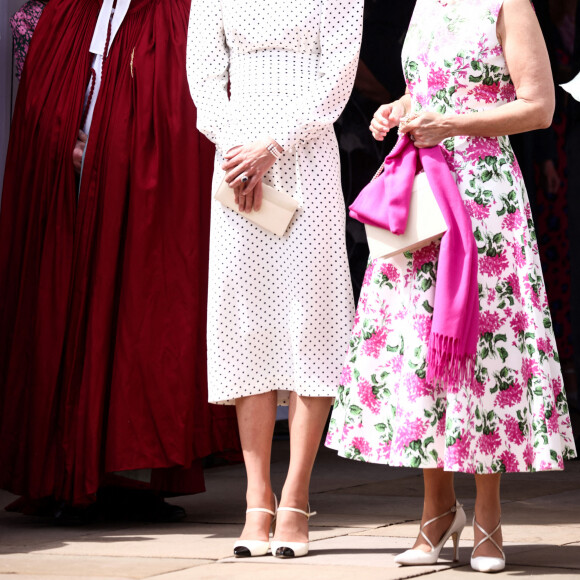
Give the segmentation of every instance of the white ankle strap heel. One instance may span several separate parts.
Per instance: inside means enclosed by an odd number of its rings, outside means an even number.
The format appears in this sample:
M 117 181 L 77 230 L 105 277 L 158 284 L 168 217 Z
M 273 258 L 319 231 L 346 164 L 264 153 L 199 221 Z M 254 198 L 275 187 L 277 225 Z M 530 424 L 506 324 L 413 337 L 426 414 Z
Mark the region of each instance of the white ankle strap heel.
M 478 528 L 485 535 L 484 538 L 479 541 L 473 550 L 470 563 L 473 570 L 481 572 L 497 572 L 503 570 L 505 567 L 505 562 L 506 558 L 503 550 L 492 536 L 501 528 L 501 520 L 493 531 L 489 533 L 477 522 L 474 515 L 473 522 L 473 526 Z M 502 558 L 482 556 L 474 557 L 473 555 L 480 546 L 487 541 L 491 542 L 501 554 Z
M 280 558 L 292 558 L 306 556 L 309 551 L 309 542 L 297 542 L 277 541 L 273 540 L 271 543 L 271 551 L 274 556 Z M 277 511 L 285 511 L 298 513 L 304 515 L 308 520 L 318 512 L 310 512 L 310 505 L 308 505 L 308 511 L 301 510 L 296 508 L 288 507 L 279 507 Z
M 457 503 L 448 511 L 426 522 L 420 529 L 420 534 L 431 547 L 431 551 L 427 552 L 417 549 L 410 549 L 396 556 L 394 560 L 397 564 L 405 566 L 418 565 L 426 565 L 435 564 L 444 545 L 451 536 L 454 547 L 454 561 L 458 561 L 458 550 L 460 537 L 466 523 L 466 516 L 461 504 Z M 455 516 L 450 526 L 437 545 L 433 544 L 424 532 L 425 528 L 436 521 L 451 514 L 455 512 Z
M 270 549 L 270 541 L 254 540 L 242 540 L 240 539 L 235 542 L 233 549 L 234 556 L 239 558 L 263 556 L 267 554 Z M 273 532 L 275 528 L 276 516 L 278 509 L 277 497 L 274 494 L 275 506 L 275 511 L 265 508 L 250 508 L 246 510 L 246 513 L 261 512 L 273 516 L 272 522 L 270 528 Z

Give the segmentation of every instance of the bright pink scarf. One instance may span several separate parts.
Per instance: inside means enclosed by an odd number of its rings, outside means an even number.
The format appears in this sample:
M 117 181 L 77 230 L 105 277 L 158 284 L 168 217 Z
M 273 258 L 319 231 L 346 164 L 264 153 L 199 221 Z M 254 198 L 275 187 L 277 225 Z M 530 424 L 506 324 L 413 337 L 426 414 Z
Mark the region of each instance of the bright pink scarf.
M 465 209 L 462 198 L 440 148 L 417 149 L 408 136 L 404 135 L 386 159 L 382 175 L 365 187 L 350 207 L 350 216 L 364 223 L 387 229 L 397 235 L 405 232 L 413 183 L 417 171 L 422 165 L 448 227 L 441 241 L 437 274 L 433 320 L 428 346 L 427 369 L 427 381 L 432 384 L 441 384 L 447 387 L 472 384 L 474 380 L 476 350 L 478 338 L 479 308 L 478 281 L 478 254 L 470 219 Z

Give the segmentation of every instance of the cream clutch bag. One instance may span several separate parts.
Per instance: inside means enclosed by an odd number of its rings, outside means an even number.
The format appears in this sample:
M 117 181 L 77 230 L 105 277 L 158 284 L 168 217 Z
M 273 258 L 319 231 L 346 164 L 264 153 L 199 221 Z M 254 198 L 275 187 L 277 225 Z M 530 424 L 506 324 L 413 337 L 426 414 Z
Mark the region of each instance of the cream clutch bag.
M 406 229 L 404 234 L 397 235 L 385 229 L 365 224 L 365 226 L 371 259 L 382 258 L 389 258 L 404 252 L 413 251 L 442 237 L 447 230 L 447 226 L 426 175 L 423 171 L 417 175 L 414 180 Z
M 219 187 L 215 195 L 215 199 L 227 207 L 238 213 L 250 221 L 266 230 L 279 236 L 283 236 L 287 230 L 290 223 L 299 205 L 298 201 L 291 196 L 272 187 L 263 183 L 262 185 L 263 195 L 262 205 L 259 211 L 252 210 L 250 213 L 240 212 L 238 206 L 235 202 L 234 190 L 228 186 L 224 179 Z

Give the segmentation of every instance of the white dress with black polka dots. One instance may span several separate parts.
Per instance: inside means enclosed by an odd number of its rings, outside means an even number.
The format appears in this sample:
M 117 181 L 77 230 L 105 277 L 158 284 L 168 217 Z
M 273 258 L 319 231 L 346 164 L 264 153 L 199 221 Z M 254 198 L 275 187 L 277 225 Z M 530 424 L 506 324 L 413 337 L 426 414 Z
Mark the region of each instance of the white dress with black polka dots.
M 270 234 L 216 201 L 212 202 L 208 323 L 209 402 L 231 405 L 236 398 L 277 390 L 279 404 L 287 404 L 290 390 L 304 396 L 335 396 L 354 314 L 354 306 L 345 245 L 345 211 L 341 187 L 338 149 L 332 125 L 348 101 L 356 72 L 362 27 L 363 0 L 192 0 L 186 63 L 191 92 L 198 111 L 198 128 L 217 145 L 213 186 L 215 190 L 223 179 L 222 154 L 235 145 L 247 143 L 269 134 L 286 150 L 265 177 L 263 181 L 295 197 L 302 204 L 283 238 Z

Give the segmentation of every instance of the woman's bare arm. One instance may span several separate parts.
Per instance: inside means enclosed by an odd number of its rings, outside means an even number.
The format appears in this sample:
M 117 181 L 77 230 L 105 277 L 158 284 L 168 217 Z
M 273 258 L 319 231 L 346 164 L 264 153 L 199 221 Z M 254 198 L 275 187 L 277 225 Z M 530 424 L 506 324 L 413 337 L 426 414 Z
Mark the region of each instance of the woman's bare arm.
M 425 113 L 404 127 L 401 131 L 412 133 L 418 147 L 428 147 L 436 145 L 448 137 L 459 136 L 475 136 L 492 137 L 519 133 L 547 127 L 551 125 L 555 104 L 554 87 L 548 53 L 538 21 L 529 0 L 505 0 L 497 25 L 498 38 L 502 44 L 508 68 L 516 90 L 517 100 L 494 109 L 482 112 L 462 115 L 442 115 L 435 113 Z

